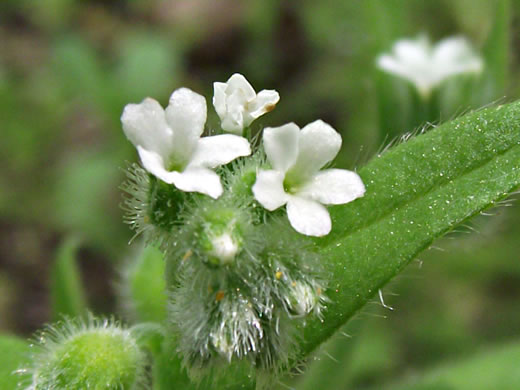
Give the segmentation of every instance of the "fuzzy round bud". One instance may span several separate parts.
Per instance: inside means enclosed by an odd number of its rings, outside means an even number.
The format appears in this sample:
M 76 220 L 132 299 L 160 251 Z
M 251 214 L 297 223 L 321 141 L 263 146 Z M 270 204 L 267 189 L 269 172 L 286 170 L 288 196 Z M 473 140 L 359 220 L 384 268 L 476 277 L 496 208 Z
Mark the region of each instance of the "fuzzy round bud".
M 210 238 L 212 249 L 207 253 L 211 256 L 217 258 L 220 262 L 220 264 L 228 264 L 232 262 L 239 251 L 239 247 L 237 243 L 230 234 L 226 232 L 220 235 Z
M 34 357 L 33 367 L 28 370 L 32 375 L 32 383 L 26 390 L 47 390 L 114 389 L 138 389 L 143 384 L 145 357 L 129 330 L 124 329 L 113 321 L 90 319 L 87 324 L 77 321 L 71 321 L 43 331 L 38 338 L 37 350 Z
M 319 303 L 320 297 L 317 290 L 305 283 L 297 281 L 293 281 L 289 290 L 289 294 L 285 300 L 288 305 L 289 311 L 292 315 L 299 316 L 304 316 L 312 312 L 318 303 Z
M 225 208 L 208 211 L 201 216 L 202 231 L 200 237 L 200 243 L 202 251 L 206 255 L 208 264 L 215 266 L 229 265 L 233 262 L 240 252 L 242 248 L 243 240 L 239 213 L 238 209 Z

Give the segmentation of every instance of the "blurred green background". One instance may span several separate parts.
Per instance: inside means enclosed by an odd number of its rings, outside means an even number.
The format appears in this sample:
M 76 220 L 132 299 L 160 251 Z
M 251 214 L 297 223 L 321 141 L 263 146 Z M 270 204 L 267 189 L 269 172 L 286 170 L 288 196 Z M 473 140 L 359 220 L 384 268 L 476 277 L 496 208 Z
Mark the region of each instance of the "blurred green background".
M 135 149 L 123 136 L 119 118 L 125 104 L 151 96 L 166 105 L 170 92 L 183 85 L 207 96 L 211 128 L 219 124 L 210 104 L 213 81 L 225 81 L 234 72 L 244 73 L 256 89 L 277 89 L 282 97 L 275 111 L 255 122 L 257 128 L 294 121 L 301 126 L 320 117 L 343 134 L 344 145 L 336 165 L 352 169 L 361 165 L 389 142 L 427 121 L 435 123 L 490 103 L 511 101 L 520 97 L 520 2 L 497 0 L 323 0 L 319 1 L 233 0 L 150 1 L 54 0 L 3 0 L 0 5 L 0 184 L 0 331 L 27 336 L 52 319 L 49 269 L 64 243 L 79 239 L 77 256 L 90 307 L 98 314 L 124 313 L 117 291 L 123 262 L 136 250 L 126 244 L 133 235 L 122 221 L 120 186 L 127 163 L 136 161 Z M 457 362 L 483 350 L 520 341 L 520 206 L 492 210 L 493 217 L 481 216 L 437 243 L 382 292 L 393 311 L 383 308 L 377 298 L 309 362 L 307 375 L 281 380 L 286 385 L 304 389 L 343 389 L 376 388 L 420 376 L 431 367 Z M 426 32 L 434 41 L 452 35 L 465 35 L 484 57 L 485 69 L 480 78 L 455 80 L 442 88 L 440 109 L 434 117 L 416 118 L 417 100 L 409 84 L 376 70 L 375 58 L 401 37 L 413 37 Z M 457 388 L 424 385 L 421 389 Z

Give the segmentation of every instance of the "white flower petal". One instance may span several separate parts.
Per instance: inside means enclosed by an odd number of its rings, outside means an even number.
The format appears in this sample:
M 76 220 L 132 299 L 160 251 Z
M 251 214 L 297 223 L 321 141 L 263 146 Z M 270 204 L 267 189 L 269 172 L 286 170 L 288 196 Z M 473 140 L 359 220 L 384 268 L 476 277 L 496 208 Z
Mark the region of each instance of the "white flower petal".
M 147 171 L 166 183 L 173 184 L 176 172 L 170 172 L 165 168 L 165 164 L 163 159 L 160 155 L 155 152 L 147 150 L 140 146 L 137 146 L 138 153 L 140 157 L 142 163 L 144 167 Z
M 430 90 L 433 82 L 428 71 L 424 66 L 411 66 L 408 64 L 398 60 L 394 57 L 390 55 L 381 55 L 377 61 L 377 66 L 381 69 L 387 72 L 401 77 L 414 84 L 418 89 L 425 90 Z
M 163 156 L 167 156 L 171 149 L 172 141 L 172 131 L 168 127 L 166 123 L 164 110 L 156 100 L 150 98 L 146 98 L 139 104 L 129 104 L 125 106 L 121 118 L 124 132 L 127 137 L 136 147 L 141 146 L 146 149 L 153 151 Z
M 384 71 L 400 76 L 404 78 L 408 78 L 409 68 L 401 62 L 397 60 L 394 56 L 387 54 L 381 54 L 377 59 L 376 63 L 379 68 Z
M 244 106 L 247 103 L 244 98 L 244 94 L 239 90 L 236 90 L 226 97 L 226 104 L 227 110 L 225 114 L 221 119 L 221 125 L 222 129 L 226 131 L 231 132 L 237 135 L 241 135 L 246 124 L 244 122 L 245 109 Z
M 287 174 L 291 182 L 296 182 L 308 180 L 320 169 L 335 158 L 341 147 L 342 140 L 340 134 L 329 125 L 321 120 L 317 120 L 305 126 L 299 134 L 298 155 L 296 162 L 290 169 Z
M 361 179 L 357 173 L 342 169 L 328 169 L 318 173 L 298 191 L 297 196 L 311 199 L 319 202 L 322 204 L 344 204 L 352 201 L 364 195 L 365 191 L 365 187 Z
M 431 56 L 431 46 L 429 40 L 425 36 L 421 36 L 415 40 L 408 39 L 404 39 L 396 42 L 393 48 L 393 51 L 397 60 L 402 63 L 422 66 L 428 63 Z
M 265 208 L 270 211 L 272 211 L 284 205 L 288 200 L 290 196 L 285 191 L 283 186 L 284 174 L 281 172 L 273 170 L 260 170 L 257 175 L 256 181 L 252 188 L 252 191 L 256 200 Z
M 220 135 L 200 138 L 198 142 L 195 150 L 188 167 L 202 166 L 212 168 L 228 163 L 241 156 L 247 156 L 251 154 L 250 144 L 246 138 L 230 134 Z
M 209 169 L 201 167 L 186 168 L 183 172 L 173 172 L 173 184 L 179 189 L 186 192 L 196 192 L 205 194 L 215 199 L 221 195 L 223 191 L 219 176 L 216 173 Z
M 253 102 L 249 106 L 249 114 L 252 119 L 256 119 L 264 114 L 273 110 L 280 99 L 279 93 L 274 90 L 261 90 L 258 94 Z
M 187 88 L 181 88 L 174 91 L 171 96 L 168 107 L 166 109 L 166 120 L 173 132 L 173 145 L 172 156 L 174 160 L 173 163 L 183 166 L 188 163 L 200 137 L 203 132 L 207 114 L 207 110 L 205 98 Z
M 429 40 L 424 36 L 419 36 L 416 40 L 407 39 L 403 39 L 396 42 L 393 47 L 393 51 L 392 55 L 383 55 L 378 58 L 377 63 L 378 67 L 385 71 L 401 77 L 414 84 L 415 86 L 423 96 L 427 96 L 434 85 L 438 83 L 439 74 L 436 68 L 432 64 L 432 49 Z
M 265 128 L 263 134 L 263 140 L 265 152 L 270 163 L 274 169 L 285 173 L 296 161 L 298 154 L 298 143 L 300 131 L 297 125 L 293 123 L 274 128 Z
M 219 176 L 216 173 L 209 169 L 201 167 L 188 168 L 182 172 L 172 171 L 167 171 L 164 166 L 161 156 L 154 152 L 148 151 L 139 146 L 137 148 L 143 165 L 147 171 L 166 183 L 173 184 L 179 189 L 186 192 L 199 192 L 210 196 L 216 199 L 221 195 L 223 191 Z
M 227 108 L 226 98 L 226 94 L 227 84 L 220 82 L 214 82 L 214 94 L 212 102 L 217 113 L 219 117 L 223 117 L 226 113 Z
M 450 37 L 441 41 L 435 46 L 432 57 L 433 64 L 438 68 L 442 78 L 448 77 L 456 74 L 470 72 L 476 73 L 481 71 L 482 67 L 482 61 L 473 51 L 468 41 L 462 37 Z
M 437 43 L 433 49 L 433 53 L 432 54 L 433 58 L 442 59 L 450 59 L 456 58 L 460 56 L 465 56 L 468 52 L 472 52 L 465 38 L 461 37 L 450 37 L 442 40 Z
M 221 122 L 221 126 L 223 130 L 227 132 L 232 133 L 239 136 L 243 134 L 243 130 L 244 128 L 243 124 L 243 120 L 238 121 L 234 120 L 231 116 L 226 116 Z
M 228 88 L 227 93 L 230 94 L 238 90 L 241 91 L 245 101 L 250 101 L 254 99 L 256 95 L 255 90 L 243 75 L 238 73 L 234 73 L 227 81 Z
M 287 212 L 290 223 L 296 231 L 302 234 L 310 236 L 323 236 L 328 234 L 331 229 L 331 221 L 330 216 L 326 208 L 319 203 L 315 201 L 295 196 L 291 196 L 287 204 Z
M 473 54 L 472 50 L 468 42 L 465 38 L 461 37 L 449 37 L 438 42 L 433 49 L 432 57 L 435 59 L 441 60 L 442 63 L 447 61 L 451 62 L 455 59 L 465 58 Z

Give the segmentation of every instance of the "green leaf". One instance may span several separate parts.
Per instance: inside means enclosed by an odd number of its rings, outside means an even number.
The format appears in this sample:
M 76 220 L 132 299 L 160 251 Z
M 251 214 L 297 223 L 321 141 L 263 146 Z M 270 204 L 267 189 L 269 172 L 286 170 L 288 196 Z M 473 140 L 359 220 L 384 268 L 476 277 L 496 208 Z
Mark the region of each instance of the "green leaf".
M 53 317 L 54 320 L 58 320 L 64 316 L 74 317 L 83 316 L 86 312 L 86 303 L 84 291 L 78 267 L 76 261 L 76 254 L 80 242 L 77 237 L 68 237 L 61 245 L 58 249 L 55 261 L 51 270 L 51 302 Z
M 303 353 L 309 353 L 331 335 L 360 309 L 383 286 L 397 274 L 419 253 L 430 246 L 432 242 L 468 218 L 493 205 L 520 185 L 520 102 L 475 112 L 447 123 L 377 156 L 359 172 L 366 186 L 366 195 L 348 205 L 332 207 L 333 231 L 319 242 L 325 266 L 331 274 L 328 296 L 331 300 L 323 321 L 308 321 L 304 329 Z
M 419 379 L 413 380 L 400 385 L 385 387 L 388 390 L 485 390 L 490 389 L 513 390 L 520 388 L 520 375 L 518 369 L 518 363 L 520 360 L 520 343 L 513 344 L 494 349 L 462 361 L 444 365 L 428 372 Z
M 29 344 L 26 341 L 14 336 L 4 335 L 0 335 L 0 389 L 16 389 L 19 380 L 23 380 L 23 376 L 14 374 L 16 370 L 20 369 L 29 364 L 30 350 Z

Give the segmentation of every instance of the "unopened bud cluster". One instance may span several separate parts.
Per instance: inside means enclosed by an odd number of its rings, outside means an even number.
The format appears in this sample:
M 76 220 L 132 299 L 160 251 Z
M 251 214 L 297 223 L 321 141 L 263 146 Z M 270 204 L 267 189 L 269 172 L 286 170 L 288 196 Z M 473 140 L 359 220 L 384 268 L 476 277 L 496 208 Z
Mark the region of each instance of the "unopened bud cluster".
M 301 128 L 292 123 L 276 128 L 264 128 L 262 146 L 256 147 L 243 134 L 251 134 L 250 126 L 253 121 L 274 108 L 279 99 L 278 92 L 264 90 L 257 94 L 242 75 L 235 74 L 225 83 L 215 83 L 214 107 L 222 122 L 222 130 L 202 138 L 207 111 L 205 98 L 186 88 L 175 90 L 165 111 L 154 99 L 145 99 L 142 103 L 127 105 L 122 116 L 123 130 L 138 151 L 143 167 L 135 164 L 128 168 L 128 182 L 122 187 L 129 195 L 126 199 L 127 221 L 137 234 L 143 234 L 148 243 L 158 245 L 165 254 L 168 297 L 168 322 L 186 366 L 194 371 L 213 366 L 220 361 L 246 360 L 255 368 L 275 370 L 285 366 L 296 351 L 294 336 L 296 324 L 309 316 L 321 316 L 327 301 L 325 293 L 326 283 L 321 271 L 319 255 L 313 250 L 315 241 L 308 236 L 324 236 L 331 230 L 331 220 L 325 205 L 347 203 L 365 194 L 363 184 L 357 173 L 339 169 L 321 169 L 334 159 L 341 146 L 341 137 L 332 127 L 320 120 Z

